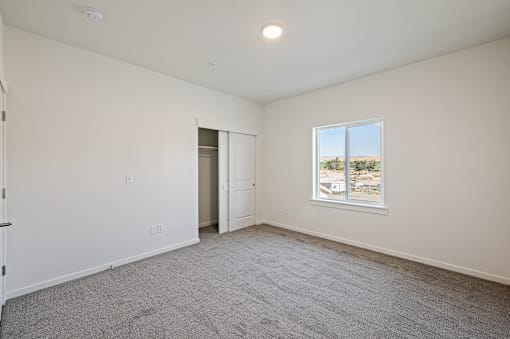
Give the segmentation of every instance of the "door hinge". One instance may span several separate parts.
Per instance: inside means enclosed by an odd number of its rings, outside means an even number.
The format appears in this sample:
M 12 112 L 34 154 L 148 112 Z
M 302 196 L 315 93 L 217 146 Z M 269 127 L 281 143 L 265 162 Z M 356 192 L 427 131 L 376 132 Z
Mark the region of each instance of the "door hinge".
M 2 276 L 5 276 L 6 274 L 6 265 L 3 265 L 2 268 Z
M 4 188 L 2 188 L 2 199 L 6 199 L 6 189 Z
M 6 112 L 4 109 L 2 112 L 2 121 L 5 122 L 6 120 Z

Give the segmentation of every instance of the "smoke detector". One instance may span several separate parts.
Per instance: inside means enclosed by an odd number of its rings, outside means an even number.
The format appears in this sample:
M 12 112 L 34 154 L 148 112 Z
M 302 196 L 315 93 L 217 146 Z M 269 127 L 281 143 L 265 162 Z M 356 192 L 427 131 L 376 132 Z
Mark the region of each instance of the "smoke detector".
M 84 13 L 84 14 L 87 19 L 94 22 L 98 22 L 103 20 L 103 12 L 95 8 L 89 7 L 87 7 L 83 9 Z

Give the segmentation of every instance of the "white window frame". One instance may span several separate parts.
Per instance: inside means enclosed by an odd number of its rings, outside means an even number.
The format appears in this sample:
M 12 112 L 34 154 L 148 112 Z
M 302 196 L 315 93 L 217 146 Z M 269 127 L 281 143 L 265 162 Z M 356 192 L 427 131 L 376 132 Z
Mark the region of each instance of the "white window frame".
M 311 200 L 311 204 L 315 206 L 346 209 L 348 210 L 387 215 L 388 209 L 385 203 L 385 198 L 384 194 L 385 190 L 384 151 L 384 123 L 382 118 L 373 119 L 353 122 L 313 127 L 313 192 Z M 349 199 L 350 193 L 350 165 L 349 140 L 350 128 L 369 125 L 380 124 L 381 165 L 381 201 L 377 202 Z M 336 200 L 320 198 L 320 150 L 319 131 L 334 128 L 341 128 L 345 128 L 345 184 L 346 185 L 345 200 Z

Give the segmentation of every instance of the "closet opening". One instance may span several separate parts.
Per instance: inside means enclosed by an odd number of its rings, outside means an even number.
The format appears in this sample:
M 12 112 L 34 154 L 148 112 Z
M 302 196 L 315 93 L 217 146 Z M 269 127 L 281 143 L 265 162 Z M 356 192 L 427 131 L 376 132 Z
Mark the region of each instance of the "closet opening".
M 218 129 L 212 126 L 202 126 L 197 122 L 197 153 L 198 158 L 196 162 L 198 169 L 195 173 L 196 192 L 197 196 L 195 205 L 197 230 L 200 238 L 206 234 L 219 234 L 235 231 L 255 224 L 256 220 L 256 134 L 250 134 Z
M 198 135 L 198 169 L 199 217 L 199 225 L 200 233 L 219 233 L 219 205 L 218 201 L 219 195 L 219 171 L 218 166 L 219 162 L 218 131 L 210 129 L 199 128 Z

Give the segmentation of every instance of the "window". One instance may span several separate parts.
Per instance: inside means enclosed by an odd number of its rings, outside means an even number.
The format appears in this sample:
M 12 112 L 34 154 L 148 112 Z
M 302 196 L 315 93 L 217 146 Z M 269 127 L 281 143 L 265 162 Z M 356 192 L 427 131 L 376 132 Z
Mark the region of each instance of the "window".
M 314 128 L 315 151 L 314 158 L 314 200 L 318 200 L 334 202 L 380 206 L 384 205 L 383 196 L 383 174 L 382 139 L 383 120 L 366 121 L 326 126 Z

